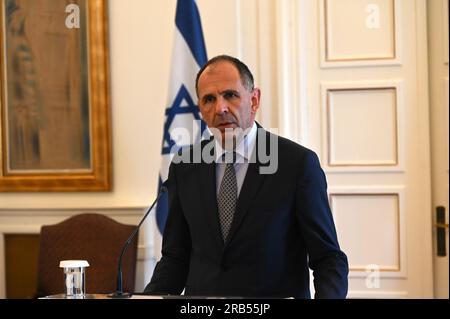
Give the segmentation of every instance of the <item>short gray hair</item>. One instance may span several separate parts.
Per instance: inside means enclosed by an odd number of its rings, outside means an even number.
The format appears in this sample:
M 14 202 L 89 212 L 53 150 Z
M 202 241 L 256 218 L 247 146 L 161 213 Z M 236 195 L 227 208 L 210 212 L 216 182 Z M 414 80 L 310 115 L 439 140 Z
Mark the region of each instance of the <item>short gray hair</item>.
M 198 98 L 198 85 L 199 79 L 201 75 L 205 70 L 209 66 L 213 64 L 218 62 L 225 61 L 232 63 L 237 69 L 240 75 L 242 84 L 249 92 L 253 91 L 254 87 L 254 78 L 248 66 L 238 59 L 234 57 L 227 55 L 219 55 L 209 60 L 200 70 L 197 74 L 196 78 L 196 82 L 195 84 L 197 96 Z

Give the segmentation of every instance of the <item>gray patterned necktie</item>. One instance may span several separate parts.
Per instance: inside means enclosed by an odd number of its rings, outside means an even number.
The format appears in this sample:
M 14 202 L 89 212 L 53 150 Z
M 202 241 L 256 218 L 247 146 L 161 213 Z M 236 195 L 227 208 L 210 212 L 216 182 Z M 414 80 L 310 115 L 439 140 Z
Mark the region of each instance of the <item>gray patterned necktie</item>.
M 236 207 L 238 190 L 237 183 L 236 175 L 233 163 L 227 163 L 226 166 L 224 175 L 219 189 L 218 199 L 218 209 L 221 227 L 222 236 L 225 243 L 225 241 L 229 232 L 235 211 Z

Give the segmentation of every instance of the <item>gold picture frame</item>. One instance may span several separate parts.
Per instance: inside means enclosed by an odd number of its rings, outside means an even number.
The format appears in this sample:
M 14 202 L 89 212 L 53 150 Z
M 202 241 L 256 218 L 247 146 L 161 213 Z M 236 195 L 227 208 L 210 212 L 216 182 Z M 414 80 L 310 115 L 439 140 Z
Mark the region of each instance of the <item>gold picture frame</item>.
M 61 192 L 110 191 L 112 187 L 112 174 L 110 124 L 107 0 L 0 0 L 0 51 L 1 88 L 0 111 L 0 192 Z

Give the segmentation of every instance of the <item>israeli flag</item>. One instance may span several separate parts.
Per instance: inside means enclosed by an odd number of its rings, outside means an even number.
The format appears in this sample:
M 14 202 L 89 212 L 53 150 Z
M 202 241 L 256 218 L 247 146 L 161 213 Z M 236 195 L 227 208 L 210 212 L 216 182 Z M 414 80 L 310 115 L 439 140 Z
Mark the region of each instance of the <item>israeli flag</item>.
M 207 56 L 199 12 L 195 0 L 178 0 L 176 11 L 174 43 L 173 49 L 169 92 L 164 129 L 162 147 L 162 158 L 159 176 L 159 189 L 161 185 L 168 177 L 169 167 L 174 154 L 180 149 L 199 141 L 206 127 L 202 119 L 196 102 L 195 79 L 199 70 L 207 61 Z M 155 240 L 155 256 L 160 257 L 161 241 L 161 234 L 163 233 L 168 213 L 168 200 L 166 192 L 157 203 L 156 214 L 156 222 L 158 230 Z

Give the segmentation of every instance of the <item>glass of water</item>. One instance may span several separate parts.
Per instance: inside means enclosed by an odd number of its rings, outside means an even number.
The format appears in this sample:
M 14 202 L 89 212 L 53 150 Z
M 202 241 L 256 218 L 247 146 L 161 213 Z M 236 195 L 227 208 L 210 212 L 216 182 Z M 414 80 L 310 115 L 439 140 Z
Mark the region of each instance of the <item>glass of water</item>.
M 89 267 L 89 263 L 85 260 L 66 260 L 60 262 L 60 268 L 64 269 L 65 284 L 66 292 L 65 294 L 67 299 L 84 299 L 86 295 L 85 284 L 85 268 Z

